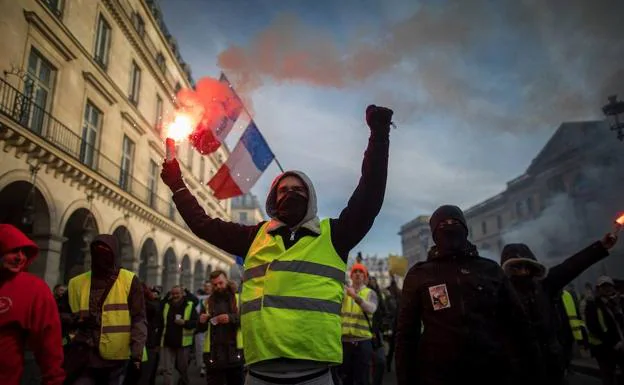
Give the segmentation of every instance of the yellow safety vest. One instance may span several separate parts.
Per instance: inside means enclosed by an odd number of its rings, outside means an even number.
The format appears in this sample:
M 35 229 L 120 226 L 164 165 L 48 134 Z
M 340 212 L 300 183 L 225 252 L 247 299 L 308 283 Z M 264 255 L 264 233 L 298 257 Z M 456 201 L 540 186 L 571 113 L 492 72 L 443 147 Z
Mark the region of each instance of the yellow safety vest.
M 118 276 L 103 304 L 102 308 L 99 353 L 105 360 L 125 360 L 130 358 L 131 334 L 131 319 L 127 300 L 130 290 L 131 284 L 135 274 L 125 269 L 120 269 Z M 89 316 L 89 303 L 91 279 L 91 270 L 71 279 L 68 286 L 68 295 L 70 307 L 73 313 L 78 315 L 82 318 Z
M 597 307 L 597 313 L 598 319 L 601 329 L 603 332 L 607 332 L 607 327 L 604 319 L 604 315 L 601 309 Z M 591 333 L 588 328 L 588 338 L 590 345 L 597 346 L 602 345 L 603 341 Z
M 304 236 L 287 250 L 280 235 L 272 235 L 267 232 L 268 222 L 260 228 L 245 258 L 241 303 L 241 322 L 244 344 L 244 352 L 247 364 L 278 358 L 284 358 L 336 363 L 342 363 L 341 324 L 341 308 L 344 295 L 344 283 L 346 275 L 346 264 L 335 251 L 331 241 L 329 219 L 320 222 L 321 233 L 317 236 Z
M 584 322 L 579 318 L 576 308 L 572 295 L 567 291 L 563 289 L 562 295 L 562 299 L 565 310 L 568 317 L 573 336 L 576 341 L 582 341 L 583 337 L 582 330 L 585 326 Z
M 351 336 L 371 339 L 373 336 L 369 324 L 366 319 L 363 309 L 356 303 L 354 299 L 346 295 L 345 296 L 342 306 L 342 336 Z M 364 287 L 359 291 L 358 296 L 366 301 L 371 290 L 371 289 Z M 372 319 L 372 314 L 367 312 L 369 321 Z
M 194 329 L 189 329 L 183 328 L 182 337 L 182 346 L 184 347 L 191 346 L 193 342 Z M 163 331 L 161 339 L 161 347 L 164 346 L 164 340 L 167 326 L 168 318 L 168 314 L 170 307 L 169 303 L 166 303 L 163 310 Z M 190 319 L 193 307 L 193 303 L 191 301 L 187 301 L 184 311 L 183 318 L 185 321 L 189 321 Z
M 211 348 L 211 340 L 210 336 L 211 324 L 212 323 L 208 322 L 208 328 L 205 335 L 204 339 L 204 343 L 203 352 L 205 353 L 209 353 Z M 237 349 L 243 349 L 243 341 L 242 332 L 240 326 L 237 328 L 236 339 L 236 343 Z M 236 294 L 235 297 L 237 308 L 239 307 L 240 299 L 239 294 Z M 207 310 L 207 305 L 206 308 Z

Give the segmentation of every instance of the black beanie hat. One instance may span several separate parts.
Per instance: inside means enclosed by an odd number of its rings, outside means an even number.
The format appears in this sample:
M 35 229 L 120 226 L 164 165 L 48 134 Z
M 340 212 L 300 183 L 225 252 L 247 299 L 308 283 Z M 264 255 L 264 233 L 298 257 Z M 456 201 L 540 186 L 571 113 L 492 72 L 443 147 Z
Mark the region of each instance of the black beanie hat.
M 462 211 L 460 208 L 454 205 L 443 205 L 436 209 L 432 215 L 429 221 L 431 232 L 433 234 L 442 221 L 450 219 L 454 219 L 458 221 L 465 227 L 466 231 L 468 231 L 466 220 Z

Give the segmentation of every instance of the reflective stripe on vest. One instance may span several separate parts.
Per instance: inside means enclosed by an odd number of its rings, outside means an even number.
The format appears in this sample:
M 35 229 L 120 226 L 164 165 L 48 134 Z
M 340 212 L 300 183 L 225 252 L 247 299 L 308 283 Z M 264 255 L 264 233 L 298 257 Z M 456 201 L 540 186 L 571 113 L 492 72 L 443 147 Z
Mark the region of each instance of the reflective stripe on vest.
M 607 331 L 607 327 L 605 323 L 604 316 L 602 311 L 600 308 L 596 308 L 597 312 L 598 320 L 602 331 L 606 333 Z M 588 329 L 588 336 L 589 342 L 591 345 L 598 346 L 602 344 L 603 342 L 599 338 L 595 336 Z
M 99 349 L 100 355 L 107 360 L 124 360 L 130 358 L 131 332 L 131 319 L 127 300 L 132 282 L 135 274 L 125 269 L 120 269 L 116 280 L 110 290 L 102 306 L 101 325 Z M 71 279 L 68 286 L 68 295 L 70 307 L 73 313 L 82 318 L 89 316 L 89 302 L 91 282 L 91 270 Z
M 144 346 L 143 351 L 142 358 L 142 362 L 146 362 L 148 361 L 148 357 L 147 350 Z
M 338 363 L 342 362 L 341 325 L 341 311 L 346 273 L 346 264 L 335 251 L 331 241 L 329 220 L 320 221 L 321 234 L 317 236 L 304 236 L 286 251 L 281 235 L 267 234 L 268 221 L 260 228 L 245 259 L 241 300 L 241 321 L 246 363 L 250 364 L 275 358 L 286 358 Z
M 363 338 L 371 338 L 373 336 L 363 310 L 355 301 L 354 299 L 347 295 L 345 296 L 342 307 L 342 336 L 351 336 Z M 372 289 L 365 287 L 359 291 L 358 296 L 366 301 Z M 369 312 L 368 315 L 368 319 L 371 320 L 372 316 Z
M 211 324 L 212 323 L 208 322 L 208 328 L 205 335 L 204 339 L 204 343 L 203 352 L 205 353 L 209 353 L 211 348 L 211 333 L 210 335 L 211 328 Z M 243 341 L 242 332 L 240 326 L 237 328 L 236 339 L 236 345 L 237 349 L 243 349 Z M 240 295 L 236 293 L 235 298 L 238 309 L 240 300 Z M 206 309 L 208 308 L 206 305 Z
M 565 310 L 568 317 L 573 336 L 576 341 L 582 341 L 583 339 L 582 329 L 585 327 L 584 322 L 579 318 L 573 298 L 571 294 L 567 291 L 563 289 L 562 295 L 562 299 Z
M 183 327 L 182 330 L 182 346 L 184 347 L 191 346 L 193 342 L 194 329 L 187 329 Z M 161 339 L 161 347 L 164 346 L 164 341 L 166 330 L 167 330 L 168 314 L 170 307 L 168 302 L 164 304 L 163 315 L 163 331 Z M 191 301 L 187 301 L 184 311 L 183 318 L 185 321 L 189 321 L 190 319 L 193 307 L 193 303 Z

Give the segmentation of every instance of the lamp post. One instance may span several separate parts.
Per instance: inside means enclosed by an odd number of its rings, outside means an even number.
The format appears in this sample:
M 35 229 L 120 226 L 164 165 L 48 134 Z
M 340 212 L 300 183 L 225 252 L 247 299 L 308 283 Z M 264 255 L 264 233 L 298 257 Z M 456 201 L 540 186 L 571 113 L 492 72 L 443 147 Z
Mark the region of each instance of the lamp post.
M 85 217 L 81 230 L 83 245 L 82 249 L 83 257 L 82 264 L 83 262 L 84 271 L 90 270 L 91 266 L 91 261 L 90 244 L 97 234 L 97 226 L 95 220 L 92 213 L 93 201 L 94 195 L 90 193 L 87 196 L 87 200 L 89 204 L 89 208 L 88 212 Z
M 624 141 L 624 101 L 620 100 L 617 100 L 617 95 L 612 95 L 608 97 L 609 103 L 603 106 L 602 110 L 606 117 L 609 123 L 611 131 L 617 131 L 617 137 L 620 141 Z
M 35 199 L 36 195 L 35 193 L 37 173 L 39 169 L 39 165 L 30 166 L 31 179 L 30 183 L 31 187 L 26 197 L 24 204 L 22 215 L 20 219 L 21 223 L 20 224 L 23 231 L 27 234 L 32 234 L 33 231 L 34 219 L 36 211 L 35 203 Z

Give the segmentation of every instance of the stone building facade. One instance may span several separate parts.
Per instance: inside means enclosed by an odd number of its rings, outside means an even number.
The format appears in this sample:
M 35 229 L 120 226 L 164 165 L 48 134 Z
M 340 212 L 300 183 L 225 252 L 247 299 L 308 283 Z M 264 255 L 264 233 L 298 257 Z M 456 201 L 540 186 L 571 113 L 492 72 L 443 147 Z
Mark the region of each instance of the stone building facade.
M 231 212 L 233 221 L 243 224 L 250 225 L 254 225 L 265 220 L 266 220 L 262 207 L 257 197 L 253 193 L 248 193 L 231 199 Z
M 426 261 L 428 250 L 433 244 L 431 233 L 429 226 L 429 216 L 421 215 L 402 226 L 398 234 L 401 238 L 403 256 L 407 258 L 409 267 L 413 266 L 416 262 Z
M 148 0 L 58 1 L 24 0 L 2 2 L 0 29 L 4 37 L 0 43 L 0 70 L 4 71 L 0 83 L 0 157 L 0 221 L 13 223 L 24 229 L 41 247 L 41 255 L 30 270 L 44 278 L 51 285 L 64 282 L 90 266 L 88 243 L 96 233 L 116 234 L 122 245 L 122 265 L 136 272 L 149 284 L 168 288 L 179 282 L 189 288 L 198 287 L 214 267 L 227 270 L 234 261 L 233 257 L 199 239 L 190 232 L 173 205 L 170 191 L 159 178 L 163 156 L 162 122 L 174 110 L 176 90 L 193 86 L 189 67 L 180 56 L 175 39 L 167 30 L 157 3 Z M 183 143 L 177 151 L 186 182 L 210 216 L 231 220 L 230 202 L 216 200 L 205 184 L 229 155 L 225 145 L 209 157 L 198 155 Z
M 587 121 L 583 122 L 567 122 L 560 125 L 523 174 L 508 182 L 505 190 L 465 210 L 465 214 L 469 227 L 469 239 L 477 245 L 482 256 L 498 261 L 504 244 L 518 242 L 527 243 L 539 259 L 549 266 L 555 265 L 582 248 L 599 239 L 608 231 L 613 230 L 613 220 L 624 211 L 624 172 L 620 169 L 624 163 L 624 146 L 612 134 L 604 121 Z M 426 257 L 426 251 L 432 244 L 427 217 L 420 216 L 401 227 L 400 232 L 404 255 L 410 259 L 410 265 Z M 586 282 L 593 283 L 599 275 L 608 274 L 617 277 L 624 277 L 624 242 L 619 242 L 612 251 L 611 256 L 582 274 L 575 282 L 578 290 Z
M 601 238 L 604 233 L 613 229 L 613 220 L 624 211 L 624 173 L 620 171 L 624 162 L 624 147 L 610 132 L 605 122 L 598 121 L 566 122 L 559 127 L 522 175 L 508 182 L 505 191 L 465 210 L 471 238 L 483 255 L 498 261 L 504 244 L 518 242 L 527 243 L 539 259 L 549 266 L 555 265 L 582 248 Z M 575 282 L 578 288 L 586 282 L 594 282 L 599 275 L 608 274 L 618 277 L 624 276 L 624 242 L 620 242 L 613 250 L 610 257 L 590 269 Z

